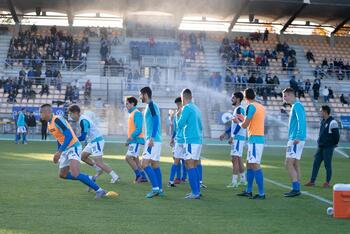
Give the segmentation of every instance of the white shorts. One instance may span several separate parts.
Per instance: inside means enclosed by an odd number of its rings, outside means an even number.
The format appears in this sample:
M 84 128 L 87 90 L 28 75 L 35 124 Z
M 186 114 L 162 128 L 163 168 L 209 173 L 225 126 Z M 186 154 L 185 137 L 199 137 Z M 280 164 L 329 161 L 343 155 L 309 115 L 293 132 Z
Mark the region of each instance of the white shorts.
M 299 160 L 301 159 L 302 152 L 305 144 L 305 141 L 301 141 L 297 144 L 294 145 L 292 140 L 289 140 L 287 144 L 286 157 L 287 158 L 291 158 Z
M 142 159 L 150 159 L 154 161 L 160 161 L 161 147 L 162 143 L 160 142 L 154 142 L 154 143 L 153 147 L 148 147 L 149 142 L 147 139 L 142 156 Z
M 243 150 L 245 142 L 244 140 L 234 140 L 231 146 L 231 153 L 230 151 L 231 156 L 238 156 L 242 158 L 243 152 Z
M 27 130 L 25 126 L 21 126 L 17 127 L 17 133 L 19 134 L 28 132 L 27 131 Z
M 99 157 L 103 156 L 103 152 L 105 141 L 96 141 L 98 142 L 89 143 L 86 145 L 83 151 L 84 152 L 91 154 L 92 157 Z
M 264 144 L 250 143 L 248 143 L 247 161 L 249 163 L 253 163 L 260 164 L 261 162 L 264 146 Z
M 202 145 L 200 144 L 185 144 L 185 155 L 184 159 L 187 160 L 191 160 L 189 159 L 196 160 L 200 160 Z
M 137 143 L 132 143 L 128 145 L 128 149 L 126 155 L 127 156 L 137 158 L 139 155 L 140 150 L 141 146 L 141 144 Z
M 80 146 L 78 147 L 72 147 L 62 152 L 62 153 L 59 160 L 59 167 L 60 169 L 65 167 L 69 166 L 70 162 L 70 160 L 76 160 L 80 162 L 81 161 L 80 156 L 82 149 L 82 147 Z
M 184 159 L 185 153 L 185 149 L 184 144 L 176 143 L 175 144 L 175 145 L 173 149 L 173 154 L 174 158 L 180 159 Z

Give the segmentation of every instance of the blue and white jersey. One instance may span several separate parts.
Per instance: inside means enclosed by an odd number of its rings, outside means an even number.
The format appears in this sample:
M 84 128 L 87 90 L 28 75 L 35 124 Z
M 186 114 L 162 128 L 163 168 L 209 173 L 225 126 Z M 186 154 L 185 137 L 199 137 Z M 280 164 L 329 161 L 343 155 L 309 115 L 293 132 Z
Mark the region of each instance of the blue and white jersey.
M 240 140 L 246 140 L 246 137 L 247 133 L 246 129 L 239 127 L 241 126 L 233 121 L 232 120 L 231 129 L 231 136 L 233 139 Z M 241 105 L 237 107 L 236 107 L 233 112 L 233 118 L 237 118 L 235 117 L 240 114 L 244 116 L 245 116 L 245 111 L 242 105 Z
M 306 116 L 304 108 L 300 101 L 296 101 L 292 106 L 291 110 L 290 111 L 289 122 L 288 139 L 291 140 L 296 140 L 305 141 L 306 139 L 306 126 L 307 128 L 306 121 Z
M 185 142 L 184 137 L 184 131 L 181 129 L 179 129 L 177 121 L 178 121 L 178 117 L 176 113 L 174 116 L 173 125 L 173 137 L 177 143 L 182 144 L 186 143 Z
M 96 125 L 91 119 L 84 115 L 81 115 L 79 119 L 78 123 L 81 128 L 81 136 L 77 137 L 79 138 L 79 141 L 84 141 L 86 140 L 91 143 L 104 140 L 102 135 L 100 132 L 100 131 Z
M 144 114 L 145 130 L 146 140 L 148 140 L 152 137 L 153 138 L 155 142 L 161 142 L 162 138 L 161 137 L 161 127 L 160 110 L 157 104 L 152 101 L 146 106 L 146 108 Z
M 21 110 L 18 115 L 17 122 L 16 121 L 17 127 L 24 127 L 26 125 L 25 120 L 25 116 L 23 112 Z
M 177 122 L 178 126 L 178 128 L 182 131 L 184 131 L 184 135 L 185 143 L 188 144 L 202 144 L 203 138 L 203 133 L 202 116 L 201 112 L 197 106 L 191 102 L 184 106 L 180 117 Z

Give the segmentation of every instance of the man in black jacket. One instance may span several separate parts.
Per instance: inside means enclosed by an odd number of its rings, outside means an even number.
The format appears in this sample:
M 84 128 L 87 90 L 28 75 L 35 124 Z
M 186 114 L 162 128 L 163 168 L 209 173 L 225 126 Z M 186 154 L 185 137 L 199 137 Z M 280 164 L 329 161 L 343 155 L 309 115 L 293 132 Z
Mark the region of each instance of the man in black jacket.
M 321 107 L 321 113 L 322 119 L 321 124 L 318 141 L 318 147 L 314 160 L 312 173 L 310 181 L 304 186 L 314 186 L 317 175 L 322 161 L 324 161 L 324 165 L 326 170 L 326 181 L 323 185 L 324 189 L 330 187 L 330 182 L 332 174 L 332 158 L 334 149 L 337 145 L 340 137 L 338 124 L 336 120 L 330 115 L 331 110 L 329 106 L 325 105 Z

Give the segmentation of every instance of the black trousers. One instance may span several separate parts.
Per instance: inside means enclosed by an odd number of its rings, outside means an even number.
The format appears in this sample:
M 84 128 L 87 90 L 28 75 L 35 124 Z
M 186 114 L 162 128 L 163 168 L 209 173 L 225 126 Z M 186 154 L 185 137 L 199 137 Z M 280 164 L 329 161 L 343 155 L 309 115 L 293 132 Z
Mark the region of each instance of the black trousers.
M 314 183 L 316 180 L 321 163 L 324 161 L 324 166 L 326 170 L 326 182 L 330 182 L 332 175 L 332 160 L 334 149 L 334 147 L 324 147 L 322 148 L 318 147 L 318 149 L 315 155 L 314 154 L 314 159 L 312 172 L 311 181 L 312 182 Z
M 42 128 L 41 130 L 42 140 L 46 140 L 47 138 L 47 128 Z

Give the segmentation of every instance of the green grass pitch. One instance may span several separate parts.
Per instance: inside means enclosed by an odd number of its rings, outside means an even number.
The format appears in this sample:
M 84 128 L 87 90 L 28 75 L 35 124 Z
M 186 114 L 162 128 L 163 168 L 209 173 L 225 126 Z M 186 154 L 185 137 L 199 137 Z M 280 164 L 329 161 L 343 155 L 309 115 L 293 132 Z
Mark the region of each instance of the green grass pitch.
M 57 175 L 58 167 L 50 161 L 57 145 L 52 142 L 31 142 L 27 145 L 17 145 L 8 141 L 0 141 L 0 233 L 348 233 L 350 225 L 349 220 L 334 219 L 326 215 L 327 204 L 305 195 L 295 198 L 285 198 L 281 195 L 287 190 L 270 183 L 265 183 L 267 199 L 263 201 L 256 201 L 235 196 L 241 189 L 229 189 L 225 187 L 231 180 L 231 168 L 228 146 L 205 146 L 202 153 L 204 182 L 208 187 L 201 200 L 184 200 L 184 196 L 189 190 L 189 184 L 181 184 L 174 188 L 166 188 L 172 159 L 169 147 L 163 144 L 162 159 L 163 185 L 166 190 L 166 196 L 146 200 L 145 195 L 150 189 L 149 184 L 132 184 L 134 175 L 124 160 L 125 147 L 120 144 L 107 143 L 105 148 L 106 162 L 114 168 L 121 177 L 120 184 L 109 184 L 109 177 L 104 174 L 97 181 L 104 189 L 120 192 L 119 198 L 94 200 L 94 194 L 85 192 L 86 188 L 80 182 L 60 180 Z M 290 182 L 283 165 L 284 148 L 266 148 L 263 157 L 264 177 L 289 186 Z M 333 163 L 334 173 L 332 183 L 350 183 L 349 160 L 336 154 Z M 315 189 L 302 187 L 303 190 L 327 199 L 332 200 L 332 190 L 319 187 L 324 181 L 325 174 L 322 166 Z M 314 149 L 305 149 L 301 163 L 302 169 L 302 185 L 307 181 L 311 171 Z M 93 170 L 82 163 L 82 171 L 91 174 Z

